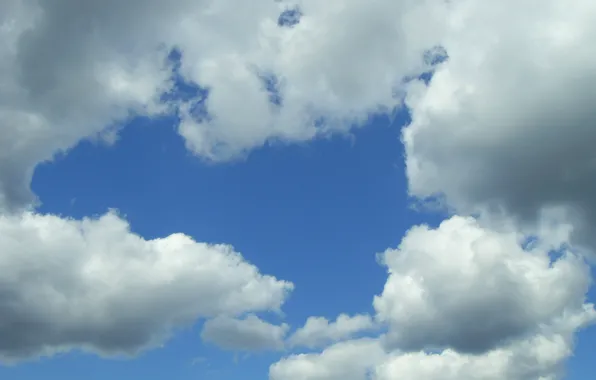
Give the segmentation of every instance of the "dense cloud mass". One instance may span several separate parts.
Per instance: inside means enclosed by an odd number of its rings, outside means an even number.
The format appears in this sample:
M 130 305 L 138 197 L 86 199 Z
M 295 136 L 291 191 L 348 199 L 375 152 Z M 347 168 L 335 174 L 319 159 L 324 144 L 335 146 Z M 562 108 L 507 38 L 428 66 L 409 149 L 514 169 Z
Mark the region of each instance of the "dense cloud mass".
M 504 233 L 482 229 L 473 218 L 452 217 L 434 230 L 424 226 L 414 227 L 406 235 L 397 250 L 387 250 L 382 257 L 390 272 L 383 293 L 373 301 L 380 320 L 390 325 L 387 343 L 408 350 L 453 348 L 461 352 L 482 353 L 511 341 L 535 333 L 539 327 L 567 314 L 581 311 L 591 281 L 589 269 L 581 258 L 568 251 L 562 251 L 554 263 L 549 255 L 549 249 L 538 244 L 526 249 L 522 248 L 519 236 L 512 232 Z
M 162 239 L 146 240 L 130 232 L 126 222 L 111 212 L 98 219 L 69 220 L 27 213 L 19 216 L 0 216 L 0 359 L 10 360 L 75 348 L 97 352 L 102 355 L 133 354 L 142 349 L 162 343 L 175 328 L 186 327 L 201 317 L 240 314 L 249 311 L 278 310 L 294 285 L 261 274 L 229 246 L 199 243 L 182 234 L 175 234 Z
M 596 36 L 596 4 L 589 0 L 575 1 L 571 8 L 567 2 L 557 0 L 516 2 L 512 1 L 477 2 L 465 0 L 457 3 L 452 17 L 453 25 L 441 43 L 448 52 L 449 59 L 438 68 L 428 87 L 420 84 L 412 86 L 407 103 L 412 112 L 412 123 L 404 132 L 403 138 L 407 153 L 407 169 L 411 194 L 424 197 L 439 193 L 445 194 L 449 204 L 462 214 L 476 211 L 505 212 L 517 218 L 521 224 L 534 224 L 544 209 L 562 206 L 577 228 L 573 240 L 593 246 L 592 231 L 596 221 L 596 205 L 594 195 L 596 187 L 596 151 L 592 148 L 596 136 L 596 89 L 591 84 L 596 77 L 596 50 L 589 47 Z
M 244 318 L 233 318 L 225 316 L 221 316 L 208 321 L 204 325 L 201 336 L 204 341 L 211 342 L 224 349 L 240 351 L 279 350 L 284 348 L 284 339 L 289 327 L 287 324 L 276 325 L 266 322 L 254 315 L 250 315 Z
M 3 130 L 0 145 L 0 207 L 11 209 L 24 206 L 34 198 L 28 187 L 34 166 L 39 162 L 51 158 L 57 152 L 73 146 L 82 138 L 95 135 L 113 126 L 114 122 L 126 119 L 129 113 L 154 114 L 159 111 L 156 101 L 160 92 L 167 87 L 168 72 L 162 69 L 166 63 L 154 49 L 155 45 L 147 46 L 132 28 L 121 29 L 132 19 L 129 7 L 135 2 L 87 2 L 83 5 L 77 1 L 53 1 L 7 0 L 0 5 L 0 121 Z

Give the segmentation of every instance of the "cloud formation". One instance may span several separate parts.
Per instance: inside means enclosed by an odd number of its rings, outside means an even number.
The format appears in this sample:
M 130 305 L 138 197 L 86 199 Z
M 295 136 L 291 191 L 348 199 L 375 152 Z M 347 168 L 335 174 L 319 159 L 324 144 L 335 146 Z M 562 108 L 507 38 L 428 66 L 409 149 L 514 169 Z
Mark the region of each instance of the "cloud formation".
M 252 149 L 274 141 L 303 141 L 334 132 L 344 132 L 365 121 L 371 112 L 391 112 L 403 102 L 399 87 L 404 76 L 417 74 L 427 69 L 422 53 L 434 44 L 431 35 L 439 34 L 439 22 L 431 23 L 437 30 L 421 25 L 420 20 L 441 20 L 443 9 L 438 1 L 377 1 L 370 3 L 348 0 L 333 3 L 305 0 L 298 2 L 257 0 L 247 3 L 231 0 L 175 0 L 165 5 L 159 0 L 103 1 L 82 8 L 77 0 L 48 1 L 9 0 L 0 5 L 0 121 L 4 137 L 0 143 L 0 205 L 11 210 L 28 205 L 34 198 L 28 187 L 36 164 L 72 147 L 82 139 L 104 134 L 136 115 L 156 116 L 165 113 L 176 113 L 180 118 L 178 129 L 190 151 L 208 160 L 219 161 L 242 157 Z M 173 64 L 168 58 L 173 49 L 181 53 L 176 79 L 204 89 L 201 96 L 184 99 L 175 96 L 176 85 Z M 283 11 L 297 7 L 302 15 L 298 23 L 291 27 L 278 25 L 278 20 Z
M 374 338 L 350 340 L 334 344 L 317 353 L 291 355 L 270 366 L 270 380 L 415 380 L 419 379 L 442 380 L 495 380 L 560 379 L 565 361 L 572 354 L 576 332 L 596 322 L 595 306 L 584 301 L 590 281 L 589 270 L 582 258 L 566 251 L 559 251 L 556 258 L 548 257 L 552 251 L 539 240 L 528 246 L 520 233 L 488 230 L 473 219 L 456 216 L 444 222 L 436 230 L 425 226 L 414 227 L 406 235 L 397 249 L 387 249 L 382 258 L 390 273 L 382 294 L 374 298 L 377 320 L 389 328 L 387 333 Z
M 35 164 L 50 159 L 58 152 L 66 150 L 78 143 L 81 139 L 93 136 L 112 127 L 118 122 L 126 121 L 131 113 L 154 115 L 159 113 L 158 97 L 168 86 L 169 71 L 164 69 L 166 62 L 153 45 L 149 47 L 144 38 L 137 38 L 146 32 L 127 20 L 142 19 L 143 11 L 130 18 L 135 1 L 123 3 L 108 1 L 82 7 L 75 1 L 49 1 L 8 0 L 0 6 L 0 101 L 0 124 L 4 133 L 0 143 L 0 207 L 9 210 L 24 207 L 36 198 L 28 189 Z M 157 1 L 147 5 L 147 10 L 155 8 Z
M 424 379 L 435 380 L 497 380 L 560 379 L 564 372 L 563 363 L 572 354 L 574 330 L 585 326 L 586 321 L 594 318 L 593 310 L 586 314 L 580 314 L 570 317 L 566 323 L 552 325 L 541 333 L 515 342 L 508 346 L 492 350 L 482 355 L 463 354 L 450 349 L 435 353 L 420 351 L 411 352 L 393 351 L 386 351 L 381 341 L 373 339 L 351 340 L 335 344 L 318 353 L 293 355 L 283 359 L 270 367 L 269 379 L 274 380 L 412 380 Z
M 81 349 L 98 353 L 103 356 L 132 355 L 144 349 L 163 343 L 175 329 L 190 326 L 197 318 L 240 314 L 252 311 L 279 310 L 294 285 L 262 274 L 229 246 L 200 243 L 182 234 L 174 234 L 162 239 L 146 240 L 130 232 L 128 224 L 112 212 L 97 219 L 72 220 L 26 213 L 18 216 L 0 216 L 0 270 L 3 274 L 0 280 L 0 358 L 5 362 L 72 349 Z
M 386 360 L 374 368 L 372 379 L 379 380 L 414 380 L 418 379 L 441 380 L 506 380 L 545 379 L 559 379 L 564 374 L 562 365 L 572 352 L 572 337 L 568 333 L 543 335 L 537 335 L 504 348 L 491 351 L 482 356 L 461 354 L 451 350 L 444 351 L 439 354 L 420 352 L 389 355 Z
M 420 197 L 444 194 L 449 205 L 462 214 L 477 212 L 504 213 L 516 218 L 521 226 L 536 224 L 543 211 L 554 207 L 563 209 L 576 228 L 573 241 L 594 247 L 592 230 L 596 224 L 596 205 L 593 195 L 596 188 L 596 154 L 591 144 L 596 137 L 596 112 L 593 107 L 596 91 L 590 83 L 596 78 L 596 51 L 587 48 L 596 36 L 596 25 L 591 21 L 596 13 L 594 1 L 579 0 L 571 7 L 559 0 L 517 2 L 507 1 L 476 2 L 464 0 L 453 3 L 449 26 L 441 42 L 449 57 L 447 61 L 439 65 L 428 87 L 420 83 L 413 85 L 408 94 L 407 104 L 412 113 L 412 123 L 402 132 L 407 154 L 407 172 L 411 194 Z
M 563 249 L 554 261 L 550 255 L 552 250 L 537 243 L 525 250 L 522 246 L 522 237 L 514 232 L 505 233 L 482 228 L 476 220 L 457 216 L 443 222 L 436 230 L 421 226 L 412 228 L 405 236 L 397 249 L 385 251 L 382 258 L 389 271 L 389 277 L 382 294 L 373 299 L 378 319 L 389 324 L 387 343 L 405 350 L 415 350 L 452 348 L 460 352 L 479 354 L 535 333 L 542 325 L 551 323 L 564 315 L 577 313 L 583 310 L 585 297 L 591 282 L 589 267 L 581 257 Z

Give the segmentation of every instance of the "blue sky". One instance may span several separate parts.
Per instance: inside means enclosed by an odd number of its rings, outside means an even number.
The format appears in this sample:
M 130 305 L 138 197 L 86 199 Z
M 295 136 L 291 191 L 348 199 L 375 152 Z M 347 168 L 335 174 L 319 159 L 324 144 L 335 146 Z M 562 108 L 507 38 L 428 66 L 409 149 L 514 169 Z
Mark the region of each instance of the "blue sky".
M 594 130 L 594 53 L 582 48 L 596 37 L 596 10 L 590 0 L 579 0 L 573 9 L 561 0 L 545 0 L 539 13 L 530 2 L 460 0 L 456 1 L 266 0 L 206 0 L 99 2 L 10 0 L 0 5 L 0 316 L 0 378 L 118 379 L 421 380 L 589 380 L 596 346 L 593 231 L 596 226 Z

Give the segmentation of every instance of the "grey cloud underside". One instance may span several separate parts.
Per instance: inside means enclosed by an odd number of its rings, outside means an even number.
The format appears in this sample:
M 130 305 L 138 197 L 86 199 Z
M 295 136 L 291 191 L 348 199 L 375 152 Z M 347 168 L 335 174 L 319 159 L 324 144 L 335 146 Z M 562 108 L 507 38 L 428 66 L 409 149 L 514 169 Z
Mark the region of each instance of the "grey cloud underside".
M 596 223 L 596 155 L 592 145 L 596 139 L 596 91 L 591 84 L 596 78 L 596 52 L 588 47 L 596 35 L 596 29 L 590 20 L 596 11 L 591 1 L 579 1 L 573 9 L 566 9 L 562 2 L 554 0 L 541 3 L 541 11 L 528 18 L 523 16 L 533 12 L 531 2 L 526 3 L 514 14 L 506 10 L 516 8 L 517 3 L 505 1 L 502 7 L 492 4 L 482 7 L 465 1 L 458 14 L 463 27 L 446 34 L 444 44 L 450 58 L 440 65 L 428 87 L 412 90 L 408 104 L 412 111 L 412 124 L 404 129 L 410 189 L 412 194 L 423 197 L 438 193 L 446 194 L 448 204 L 461 213 L 483 212 L 502 213 L 517 220 L 521 226 L 537 225 L 546 209 L 561 208 L 575 228 L 572 241 L 593 248 L 596 243 L 592 231 Z M 504 21 L 510 26 L 506 32 L 500 28 Z
M 571 216 L 581 225 L 575 236 L 582 242 L 594 243 L 591 230 L 596 221 L 596 199 L 593 195 L 596 190 L 596 156 L 593 144 L 596 139 L 596 114 L 593 104 L 596 99 L 596 91 L 586 84 L 592 82 L 585 78 L 575 84 L 560 84 L 559 88 L 570 88 L 569 93 L 575 95 L 561 98 L 554 89 L 552 98 L 536 97 L 541 91 L 536 89 L 526 96 L 519 94 L 520 89 L 510 89 L 511 93 L 517 93 L 520 99 L 535 99 L 531 101 L 519 100 L 515 107 L 523 109 L 526 114 L 516 125 L 518 131 L 510 136 L 479 143 L 471 140 L 469 144 L 451 145 L 453 140 L 438 138 L 433 128 L 419 134 L 416 139 L 432 141 L 429 146 L 419 145 L 412 152 L 413 156 L 419 153 L 430 158 L 448 172 L 455 173 L 455 180 L 447 189 L 455 202 L 464 209 L 472 205 L 485 205 L 497 211 L 502 207 L 511 215 L 516 216 L 525 224 L 539 220 L 544 208 L 560 206 L 570 207 Z M 504 126 L 496 117 L 486 123 L 483 128 L 498 130 Z M 501 112 L 513 108 L 513 105 L 502 105 Z
M 0 352 L 3 361 L 11 362 L 39 356 L 52 355 L 63 350 L 67 351 L 76 348 L 98 353 L 103 356 L 133 356 L 149 346 L 154 345 L 166 339 L 169 333 L 164 331 L 164 326 L 159 323 L 148 321 L 138 317 L 128 318 L 113 317 L 107 325 L 91 325 L 87 323 L 82 323 L 78 326 L 74 324 L 64 328 L 57 329 L 57 323 L 51 320 L 45 315 L 31 315 L 31 310 L 16 309 L 12 306 L 4 306 L 18 299 L 18 295 L 14 294 L 0 294 L 0 301 L 3 305 L 0 310 L 3 320 L 0 329 L 1 340 L 0 345 Z M 156 334 L 156 330 L 162 333 Z
M 446 348 L 453 348 L 464 354 L 483 354 L 496 347 L 502 347 L 514 340 L 524 336 L 534 327 L 518 315 L 520 304 L 506 300 L 504 302 L 493 305 L 477 305 L 471 310 L 467 310 L 464 315 L 460 315 L 457 325 L 443 325 L 439 323 L 432 325 L 426 325 L 415 330 L 410 330 L 398 336 L 394 336 L 390 333 L 386 336 L 387 346 L 391 348 L 399 348 L 405 351 L 417 351 L 421 349 L 432 351 L 441 351 Z M 507 314 L 505 318 L 499 316 Z
M 126 120 L 130 112 L 143 114 L 155 112 L 152 98 L 164 87 L 157 83 L 167 78 L 168 73 L 162 70 L 166 59 L 160 60 L 159 55 L 142 50 L 142 39 L 134 40 L 150 30 L 140 30 L 140 26 L 130 22 L 132 16 L 141 17 L 147 14 L 135 12 L 137 1 L 126 2 L 28 1 L 8 0 L 0 20 L 1 52 L 0 57 L 0 122 L 4 134 L 0 142 L 0 188 L 5 191 L 0 196 L 0 206 L 13 211 L 29 204 L 35 198 L 28 187 L 36 163 L 50 159 L 58 152 L 68 150 L 82 139 L 93 136 L 117 121 Z M 144 2 L 146 11 L 154 10 L 158 2 Z

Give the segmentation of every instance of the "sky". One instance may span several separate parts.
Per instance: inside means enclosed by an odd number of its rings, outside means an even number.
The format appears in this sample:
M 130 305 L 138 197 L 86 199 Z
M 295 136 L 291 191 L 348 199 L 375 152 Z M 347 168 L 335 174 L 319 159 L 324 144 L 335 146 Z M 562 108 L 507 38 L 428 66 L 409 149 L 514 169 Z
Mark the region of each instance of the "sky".
M 596 175 L 594 89 L 596 50 L 588 47 L 596 35 L 596 4 L 578 0 L 573 8 L 561 0 L 536 1 L 346 0 L 323 2 L 312 0 L 183 0 L 77 1 L 8 0 L 0 2 L 0 378 L 19 380 L 46 378 L 130 379 L 409 380 L 590 380 L 596 339 L 593 279 Z

